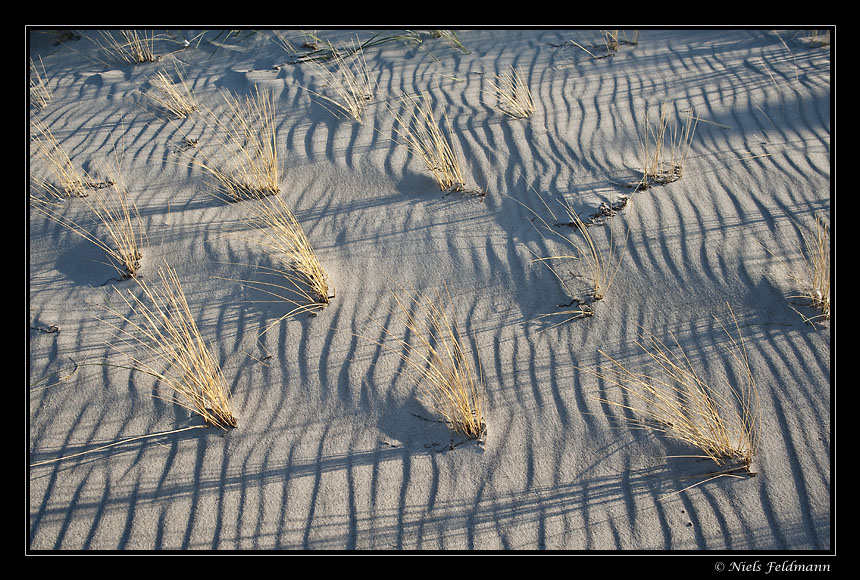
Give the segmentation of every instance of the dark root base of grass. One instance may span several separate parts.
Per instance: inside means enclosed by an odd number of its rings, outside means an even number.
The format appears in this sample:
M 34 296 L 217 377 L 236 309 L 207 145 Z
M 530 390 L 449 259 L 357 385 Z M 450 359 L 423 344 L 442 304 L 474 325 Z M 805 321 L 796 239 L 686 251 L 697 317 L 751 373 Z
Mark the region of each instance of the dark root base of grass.
M 622 195 L 616 202 L 612 202 L 608 204 L 603 200 L 598 207 L 597 211 L 585 220 L 580 221 L 585 227 L 589 227 L 593 225 L 603 225 L 606 218 L 612 218 L 625 208 L 630 200 L 630 196 Z M 570 221 L 566 222 L 554 222 L 555 227 L 568 227 L 577 229 L 581 226 L 575 221 Z
M 473 420 L 472 422 L 453 425 L 450 426 L 452 430 L 465 436 L 482 444 L 486 441 L 487 433 L 487 426 L 485 421 L 481 420 L 479 425 L 477 418 L 473 416 Z
M 234 415 L 230 414 L 226 415 L 222 414 L 217 414 L 213 409 L 207 408 L 207 411 L 212 414 L 213 417 L 217 418 L 217 421 L 211 423 L 208 419 L 204 418 L 204 423 L 208 426 L 212 426 L 217 427 L 225 431 L 229 428 L 238 428 L 238 421 Z
M 140 260 L 142 259 L 142 255 L 140 252 L 136 252 L 134 258 L 127 261 L 124 265 L 124 270 L 122 273 L 122 279 L 129 279 L 136 278 L 138 274 L 141 267 Z
M 642 180 L 629 184 L 628 187 L 643 191 L 647 190 L 654 186 L 663 186 L 680 180 L 683 174 L 683 169 L 681 165 L 676 164 L 671 168 L 657 174 L 651 174 L 644 176 Z
M 330 305 L 335 296 L 334 295 L 326 297 L 323 301 L 323 299 L 319 299 L 312 304 L 308 308 L 308 317 L 317 317 L 320 313 L 322 311 Z
M 462 195 L 464 197 L 473 197 L 477 198 L 479 202 L 483 202 L 489 190 L 478 188 L 468 188 L 463 184 L 456 184 L 442 190 L 444 194 L 443 198 L 447 197 L 455 193 Z

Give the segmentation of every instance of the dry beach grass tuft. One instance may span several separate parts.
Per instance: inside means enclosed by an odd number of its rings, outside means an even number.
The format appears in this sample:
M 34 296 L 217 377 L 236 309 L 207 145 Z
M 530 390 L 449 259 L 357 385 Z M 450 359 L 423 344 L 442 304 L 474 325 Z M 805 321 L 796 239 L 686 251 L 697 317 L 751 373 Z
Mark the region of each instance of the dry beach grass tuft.
M 717 320 L 730 342 L 727 350 L 739 370 L 740 384 L 734 384 L 726 378 L 726 389 L 719 389 L 706 382 L 693 366 L 677 339 L 672 335 L 673 348 L 642 328 L 634 343 L 657 365 L 654 373 L 642 372 L 629 368 L 602 350 L 598 351 L 611 362 L 610 370 L 579 369 L 605 381 L 608 389 L 617 389 L 618 396 L 597 397 L 599 401 L 613 407 L 632 412 L 634 416 L 625 418 L 632 426 L 665 433 L 699 450 L 702 454 L 690 456 L 710 459 L 718 466 L 718 471 L 706 474 L 711 477 L 754 475 L 751 466 L 758 449 L 760 423 L 759 392 L 736 317 L 729 306 L 737 338 L 730 333 L 722 322 Z
M 130 357 L 132 369 L 145 373 L 159 380 L 177 397 L 177 403 L 202 417 L 208 424 L 224 429 L 238 426 L 232 410 L 230 392 L 219 367 L 200 333 L 175 270 L 166 264 L 158 270 L 158 285 L 137 278 L 140 295 L 129 289 L 124 293 L 118 292 L 130 315 L 108 306 L 108 311 L 115 315 L 117 321 L 105 321 L 119 332 L 120 340 L 125 347 L 113 345 L 115 349 Z
M 394 339 L 399 348 L 397 353 L 413 372 L 419 390 L 428 404 L 452 430 L 471 439 L 484 441 L 487 433 L 485 414 L 486 399 L 483 377 L 479 363 L 475 364 L 456 320 L 451 296 L 446 286 L 444 297 L 441 291 L 431 295 L 402 287 L 399 291 L 392 293 L 403 322 L 411 338 L 396 335 L 387 328 L 383 329 L 385 334 Z

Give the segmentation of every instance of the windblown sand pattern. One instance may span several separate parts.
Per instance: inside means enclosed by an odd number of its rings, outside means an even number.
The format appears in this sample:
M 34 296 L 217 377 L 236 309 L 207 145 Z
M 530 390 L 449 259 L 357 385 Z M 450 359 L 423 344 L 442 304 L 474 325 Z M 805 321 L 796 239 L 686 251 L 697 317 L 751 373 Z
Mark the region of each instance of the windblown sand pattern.
M 115 273 L 99 249 L 31 210 L 28 223 L 28 456 L 28 479 L 29 550 L 696 550 L 832 550 L 832 338 L 830 322 L 808 325 L 788 297 L 794 289 L 781 261 L 797 263 L 802 241 L 797 225 L 831 213 L 831 47 L 808 43 L 802 31 L 645 29 L 607 56 L 600 30 L 471 30 L 456 31 L 464 49 L 430 32 L 381 31 L 362 51 L 374 92 L 357 120 L 333 114 L 312 95 L 312 65 L 287 52 L 271 31 L 160 31 L 153 47 L 159 61 L 132 65 L 106 61 L 99 52 L 97 30 L 78 38 L 30 30 L 30 54 L 50 88 L 51 102 L 29 112 L 47 126 L 77 168 L 91 172 L 123 141 L 124 175 L 148 235 L 143 279 L 164 259 L 177 271 L 192 315 L 227 381 L 239 427 L 171 432 L 201 423 L 156 380 L 112 363 L 115 332 L 93 315 L 106 305 L 117 309 Z M 169 122 L 139 105 L 142 86 L 180 59 L 185 82 L 200 107 L 214 107 L 226 91 L 239 97 L 269 90 L 274 100 L 279 193 L 308 236 L 338 296 L 314 316 L 283 317 L 284 304 L 266 304 L 236 280 L 254 279 L 264 258 L 245 219 L 256 198 L 225 205 L 206 191 L 205 176 L 183 156 L 212 138 L 196 111 Z M 633 370 L 650 364 L 633 340 L 640 327 L 667 341 L 672 334 L 710 385 L 740 379 L 742 370 L 724 354 L 727 338 L 713 317 L 728 321 L 727 301 L 738 320 L 759 392 L 762 421 L 753 478 L 718 478 L 677 494 L 715 467 L 688 457 L 692 449 L 668 437 L 632 427 L 624 411 L 599 403 L 611 386 L 578 368 L 606 365 L 598 348 Z M 389 290 L 398 283 L 431 294 L 448 287 L 462 333 L 479 345 L 485 391 L 486 440 L 479 444 L 453 433 L 422 401 L 397 352 L 379 345 L 399 312 Z M 628 233 L 622 266 L 592 315 L 558 325 L 552 316 L 589 287 L 576 263 L 565 263 L 555 275 L 534 257 L 557 255 L 563 248 L 532 223 L 547 210 L 535 193 L 568 202 L 583 220 L 629 196 L 629 202 L 587 226 L 599 241 L 609 223 Z M 426 95 L 449 120 L 465 181 L 487 195 L 441 190 L 420 159 L 395 142 L 389 106 L 404 95 Z M 638 191 L 642 113 L 665 104 L 680 118 L 691 109 L 699 119 L 680 179 Z M 492 79 L 515 68 L 529 88 L 535 111 L 516 119 L 496 109 Z M 336 46 L 369 39 L 377 30 L 316 30 L 316 36 Z M 298 30 L 279 31 L 301 55 L 314 41 Z M 81 214 L 80 198 L 61 199 L 69 215 Z M 46 174 L 35 158 L 30 171 Z

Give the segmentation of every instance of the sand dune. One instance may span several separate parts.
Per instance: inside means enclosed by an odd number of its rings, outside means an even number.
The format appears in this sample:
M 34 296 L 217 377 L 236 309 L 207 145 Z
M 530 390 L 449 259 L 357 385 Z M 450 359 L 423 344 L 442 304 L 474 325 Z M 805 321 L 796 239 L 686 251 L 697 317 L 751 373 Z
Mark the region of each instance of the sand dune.
M 457 31 L 464 50 L 431 35 L 376 44 L 363 51 L 376 89 L 360 123 L 333 115 L 312 92 L 325 90 L 309 62 L 295 62 L 271 31 L 174 31 L 154 44 L 160 61 L 135 65 L 113 63 L 96 47 L 96 30 L 57 44 L 55 34 L 30 30 L 29 54 L 43 63 L 52 102 L 29 115 L 44 120 L 75 165 L 94 173 L 118 151 L 146 233 L 141 275 L 151 281 L 163 262 L 176 269 L 201 332 L 221 366 L 233 398 L 238 428 L 178 430 L 201 423 L 159 381 L 123 366 L 102 306 L 118 304 L 117 292 L 135 291 L 134 280 L 120 280 L 102 249 L 31 210 L 28 221 L 28 550 L 384 550 L 745 551 L 833 553 L 832 323 L 805 324 L 784 262 L 800 263 L 800 229 L 822 214 L 831 225 L 831 49 L 810 44 L 802 31 L 648 29 L 607 57 L 598 30 L 473 29 Z M 178 153 L 189 136 L 204 148 L 214 135 L 197 114 L 170 123 L 144 106 L 141 90 L 157 70 L 172 70 L 179 62 L 197 101 L 214 107 L 224 90 L 242 96 L 256 88 L 274 91 L 280 189 L 337 288 L 335 300 L 317 316 L 281 318 L 288 307 L 235 280 L 269 281 L 269 260 L 247 220 L 253 200 L 227 204 L 211 195 L 203 175 Z M 740 379 L 717 320 L 730 321 L 729 304 L 737 317 L 761 397 L 761 438 L 753 478 L 719 478 L 676 494 L 713 465 L 679 457 L 694 451 L 670 438 L 617 420 L 623 414 L 596 401 L 610 388 L 581 370 L 607 364 L 599 349 L 633 369 L 645 369 L 648 357 L 632 343 L 640 327 L 664 339 L 674 334 L 695 366 L 717 385 Z M 392 293 L 400 283 L 428 293 L 448 285 L 459 322 L 481 362 L 486 386 L 488 439 L 482 444 L 460 439 L 427 408 L 397 352 L 383 347 L 382 326 L 402 331 Z M 548 210 L 564 199 L 583 217 L 628 196 L 630 203 L 589 230 L 604 245 L 609 231 L 629 232 L 618 277 L 590 316 L 562 323 L 559 306 L 588 293 L 581 266 L 570 260 L 557 267 L 568 288 L 537 258 L 565 251 L 561 243 L 538 229 L 538 215 L 558 231 Z M 405 93 L 425 93 L 450 120 L 467 185 L 487 191 L 484 197 L 440 191 L 422 162 L 395 141 L 389 105 Z M 678 116 L 691 109 L 699 119 L 680 180 L 638 191 L 643 114 L 664 104 Z M 496 109 L 489 80 L 514 65 L 529 85 L 537 110 L 526 119 L 512 119 Z M 335 43 L 372 36 L 370 30 L 320 30 L 317 36 Z M 87 224 L 86 205 L 70 197 L 61 210 Z M 304 55 L 302 31 L 282 31 Z M 30 173 L 45 172 L 41 159 L 30 158 Z

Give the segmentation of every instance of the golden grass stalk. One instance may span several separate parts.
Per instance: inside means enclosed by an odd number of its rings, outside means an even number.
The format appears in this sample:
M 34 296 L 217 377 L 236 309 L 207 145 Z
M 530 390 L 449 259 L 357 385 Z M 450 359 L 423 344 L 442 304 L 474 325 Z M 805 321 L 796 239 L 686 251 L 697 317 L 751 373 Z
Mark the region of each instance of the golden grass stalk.
M 225 108 L 217 110 L 206 109 L 205 122 L 214 129 L 216 137 L 213 143 L 203 143 L 201 139 L 190 161 L 192 165 L 200 168 L 207 174 L 216 193 L 230 201 L 273 195 L 279 193 L 279 174 L 276 135 L 275 108 L 274 96 L 271 91 L 261 91 L 255 87 L 254 94 L 243 98 L 222 92 Z
M 184 75 L 176 68 L 178 81 L 176 82 L 164 71 L 160 71 L 149 79 L 152 89 L 144 95 L 173 118 L 180 119 L 186 118 L 199 108 Z
M 641 150 L 641 160 L 643 175 L 640 187 L 646 188 L 653 184 L 666 184 L 676 181 L 682 177 L 686 160 L 698 121 L 692 108 L 688 111 L 681 127 L 675 122 L 670 123 L 668 108 L 665 104 L 660 106 L 660 117 L 656 123 L 650 124 L 647 111 L 644 116 L 643 127 L 644 136 L 640 144 Z
M 639 30 L 634 30 L 632 34 L 632 38 L 627 38 L 626 31 L 617 29 L 604 29 L 600 31 L 607 54 L 611 56 L 617 53 L 622 44 L 638 45 Z
M 734 385 L 727 380 L 728 396 L 709 386 L 696 371 L 674 335 L 672 337 L 677 353 L 650 333 L 642 331 L 635 343 L 655 363 L 659 372 L 651 374 L 631 370 L 601 350 L 598 351 L 612 363 L 612 368 L 605 372 L 588 369 L 580 369 L 606 381 L 611 386 L 620 389 L 622 399 L 603 397 L 597 399 L 603 403 L 632 412 L 636 416 L 626 419 L 636 426 L 665 433 L 688 444 L 701 451 L 702 455 L 694 455 L 712 460 L 723 470 L 709 475 L 726 476 L 754 475 L 751 471 L 751 465 L 758 448 L 760 421 L 759 395 L 737 320 L 729 307 L 738 338 L 734 338 L 717 318 L 720 325 L 731 342 L 727 350 L 743 372 L 742 385 Z
M 800 32 L 798 37 L 801 42 L 808 43 L 810 46 L 817 47 L 827 46 L 831 44 L 831 30 L 808 30 Z
M 344 58 L 351 56 L 353 52 L 362 51 L 368 48 L 392 42 L 398 42 L 412 44 L 422 44 L 420 33 L 408 31 L 391 35 L 385 35 L 378 33 L 350 48 L 342 46 L 336 49 L 330 42 L 324 42 L 316 35 L 307 31 L 303 31 L 307 38 L 302 45 L 303 52 L 298 49 L 278 30 L 273 30 L 275 40 L 291 57 L 290 62 L 276 66 L 276 68 L 289 64 L 311 61 L 329 60 L 338 56 Z
M 495 81 L 489 81 L 495 92 L 499 109 L 510 117 L 520 119 L 529 117 L 535 110 L 533 99 L 527 84 L 522 78 L 518 69 L 512 66 L 510 71 L 495 76 Z
M 141 296 L 128 289 L 126 293 L 118 292 L 132 314 L 126 315 L 113 308 L 107 309 L 119 318 L 122 324 L 107 322 L 120 332 L 122 342 L 132 348 L 125 352 L 132 360 L 132 368 L 161 380 L 178 398 L 176 402 L 192 412 L 200 415 L 207 423 L 225 430 L 238 425 L 232 410 L 229 389 L 218 365 L 206 345 L 195 322 L 182 287 L 174 269 L 166 265 L 158 271 L 160 284 L 153 284 L 137 278 Z M 134 350 L 142 351 L 140 355 L 133 354 Z
M 435 117 L 429 98 L 424 94 L 420 96 L 404 95 L 403 100 L 409 112 L 404 115 L 389 105 L 389 109 L 395 117 L 395 133 L 403 139 L 401 143 L 422 160 L 430 171 L 442 191 L 463 191 L 466 187 L 461 168 L 458 152 L 452 139 L 447 137 Z M 448 133 L 453 134 L 447 115 L 445 117 Z
M 33 171 L 32 164 L 30 170 L 30 182 L 37 189 L 54 198 L 60 199 L 73 196 L 82 197 L 88 195 L 91 190 L 107 185 L 94 179 L 85 172 L 74 165 L 66 152 L 47 125 L 37 118 L 32 118 L 30 124 L 30 141 L 35 159 L 42 159 L 47 165 L 48 177 L 44 177 Z
M 609 221 L 606 227 L 609 233 L 606 246 L 598 243 L 591 234 L 592 225 L 585 223 L 567 201 L 562 198 L 559 202 L 565 217 L 560 220 L 536 190 L 535 192 L 554 221 L 552 225 L 543 217 L 526 206 L 537 218 L 542 226 L 538 231 L 548 239 L 558 239 L 573 252 L 535 258 L 535 261 L 545 263 L 570 295 L 574 295 L 563 278 L 551 263 L 560 261 L 577 260 L 583 264 L 582 270 L 589 284 L 590 299 L 594 301 L 603 299 L 611 287 L 620 269 L 629 236 L 629 229 L 620 237 L 615 236 L 613 221 Z M 556 313 L 552 315 L 571 315 L 567 320 L 591 315 L 592 311 L 587 308 L 578 308 Z M 581 299 L 574 299 L 582 306 L 588 301 Z
M 67 460 L 93 453 L 97 453 L 116 446 L 123 445 L 136 441 L 164 435 L 169 435 L 204 427 L 200 425 L 195 425 L 187 427 L 163 432 L 130 437 L 122 440 L 117 441 L 84 451 L 64 456 L 42 461 L 31 463 L 30 466 L 32 468 Z
M 816 216 L 816 224 L 815 229 L 811 236 L 804 235 L 805 257 L 806 263 L 805 276 L 806 284 L 800 276 L 795 277 L 805 290 L 800 296 L 810 300 L 812 307 L 821 313 L 810 321 L 819 318 L 829 320 L 831 312 L 831 273 L 829 228 L 821 216 Z
M 487 429 L 485 418 L 485 390 L 482 371 L 474 366 L 456 321 L 451 297 L 446 286 L 447 308 L 443 304 L 440 292 L 433 297 L 418 291 L 405 292 L 401 286 L 401 293 L 392 293 L 412 339 L 396 336 L 386 328 L 384 332 L 395 340 L 400 348 L 398 352 L 417 378 L 417 385 L 429 406 L 442 417 L 452 430 L 469 438 L 481 441 L 485 440 Z
M 604 29 L 600 31 L 602 35 L 606 49 L 608 53 L 615 53 L 619 48 L 619 29 Z
M 39 59 L 40 69 L 31 57 L 29 61 L 30 67 L 29 88 L 30 102 L 36 110 L 40 110 L 49 104 L 53 99 L 53 95 L 48 83 L 47 75 L 41 58 Z
M 807 231 L 800 229 L 803 242 L 801 252 L 803 259 L 801 268 L 797 269 L 786 268 L 790 279 L 797 285 L 799 293 L 790 295 L 788 299 L 798 299 L 807 300 L 810 307 L 818 311 L 816 316 L 806 316 L 795 309 L 803 318 L 805 322 L 812 323 L 819 320 L 829 320 L 831 315 L 831 272 L 829 228 L 822 217 L 818 215 L 815 218 L 815 228 Z M 769 253 L 768 247 L 764 246 Z
M 338 110 L 360 123 L 367 104 L 373 97 L 373 89 L 367 64 L 362 49 L 354 42 L 351 50 L 338 50 L 328 42 L 332 55 L 331 62 L 324 60 L 317 60 L 311 61 L 315 69 L 324 79 L 333 94 L 314 93 L 335 107 L 333 114 L 339 117 Z M 349 55 L 350 63 L 344 55 L 344 54 Z
M 103 52 L 111 59 L 115 59 L 128 64 L 140 64 L 159 60 L 154 51 L 155 33 L 151 32 L 147 33 L 132 29 L 116 31 L 100 31 L 103 42 L 96 41 Z
M 81 198 L 91 211 L 96 226 L 100 226 L 106 235 L 100 235 L 95 231 L 62 214 L 62 204 L 32 196 L 30 207 L 42 215 L 68 229 L 98 246 L 115 261 L 115 266 L 122 279 L 137 277 L 140 268 L 141 250 L 144 243 L 144 229 L 136 205 L 130 195 L 118 166 L 110 169 L 106 187 L 91 188 L 89 195 Z
M 313 314 L 325 308 L 335 296 L 335 292 L 328 276 L 298 220 L 280 195 L 260 199 L 254 206 L 255 215 L 249 221 L 263 236 L 263 245 L 269 255 L 277 262 L 281 263 L 284 267 L 272 268 L 271 272 L 284 279 L 282 283 L 245 282 L 280 301 L 286 301 L 295 307 L 267 328 L 264 333 L 275 324 L 288 317 L 301 313 Z
M 429 31 L 430 35 L 436 38 L 441 38 L 446 40 L 455 48 L 465 54 L 469 54 L 469 50 L 462 44 L 454 30 L 446 29 L 434 29 Z

